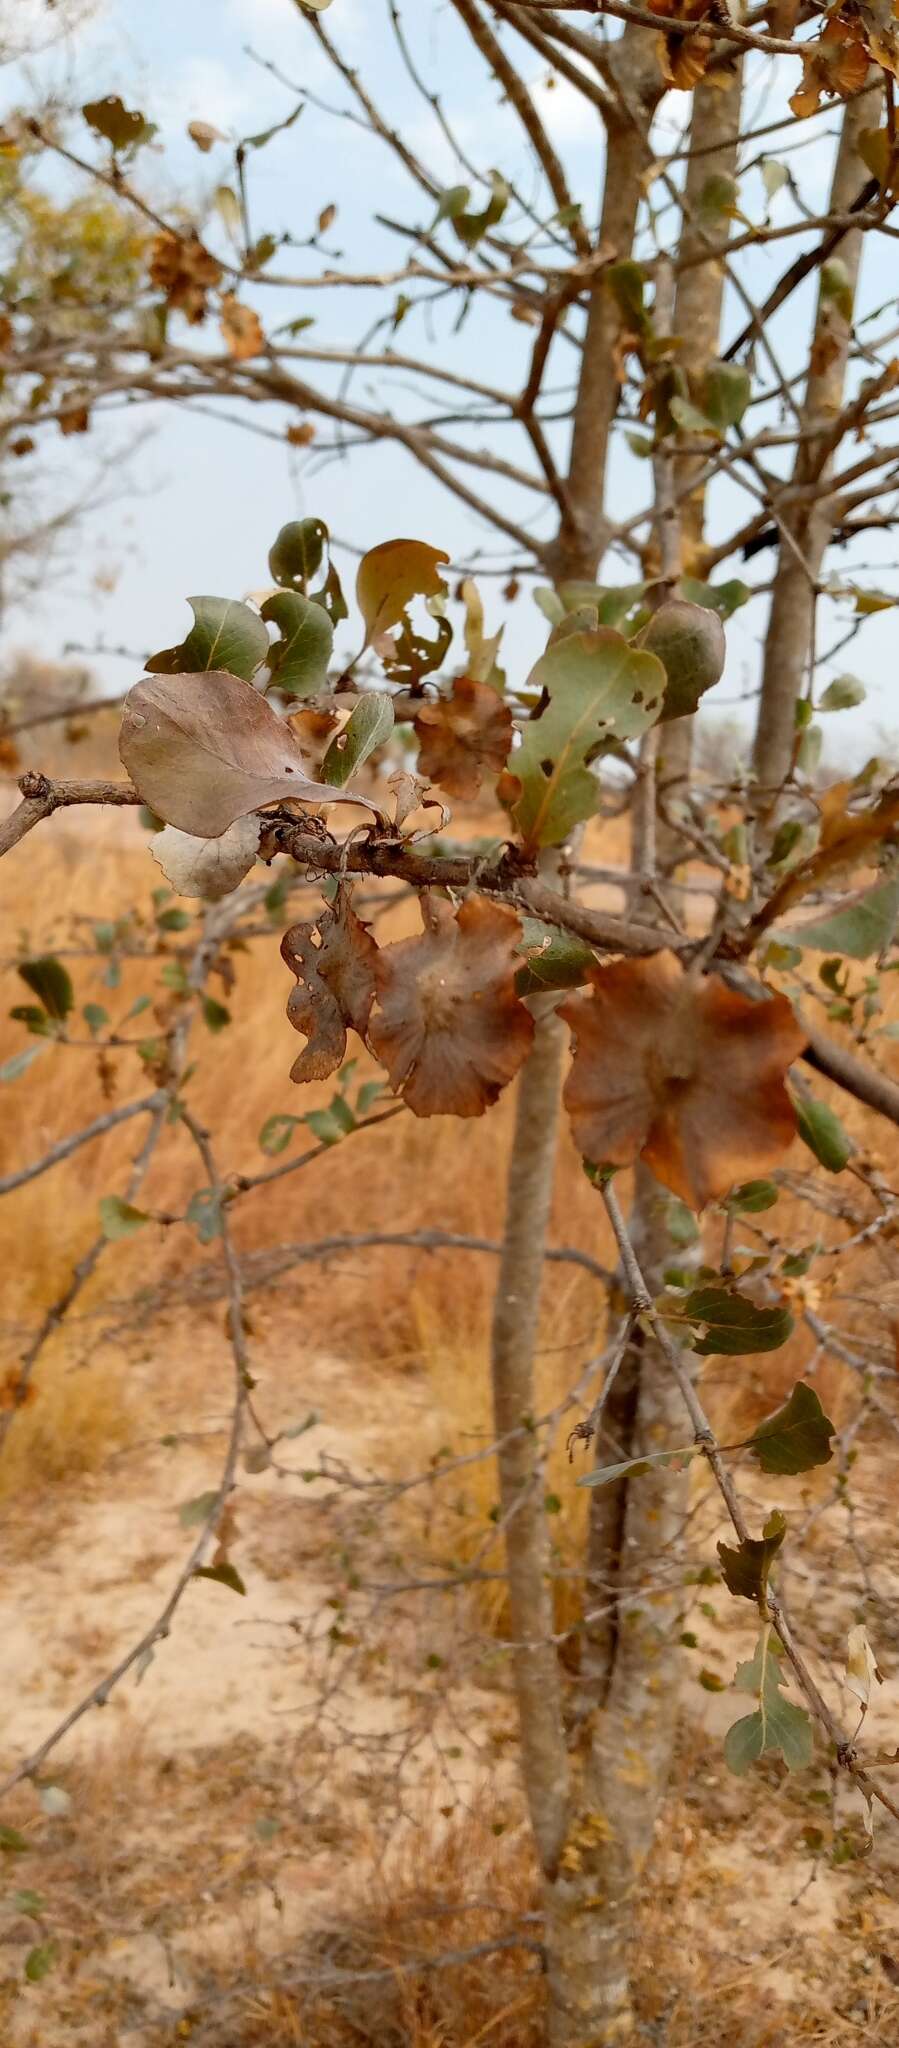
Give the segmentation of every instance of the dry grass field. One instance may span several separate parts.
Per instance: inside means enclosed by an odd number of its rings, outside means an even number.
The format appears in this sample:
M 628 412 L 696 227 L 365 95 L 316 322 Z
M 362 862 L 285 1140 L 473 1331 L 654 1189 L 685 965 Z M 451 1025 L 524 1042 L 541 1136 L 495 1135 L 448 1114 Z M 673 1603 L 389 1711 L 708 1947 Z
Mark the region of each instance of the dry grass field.
M 439 1464 L 490 1444 L 487 1351 L 494 1260 L 490 1252 L 370 1248 L 324 1262 L 291 1265 L 283 1248 L 341 1233 L 434 1228 L 497 1241 L 510 1103 L 473 1125 L 398 1115 L 234 1204 L 234 1240 L 248 1260 L 253 1394 L 271 1432 L 310 1423 L 264 1470 L 250 1462 L 239 1471 L 229 1551 L 248 1589 L 242 1602 L 218 1585 L 194 1584 L 148 1669 L 78 1723 L 33 1786 L 20 1785 L 3 1810 L 29 1848 L 6 1858 L 0 1908 L 1 2048 L 352 2048 L 527 2048 L 538 2039 L 540 1975 L 534 1940 L 535 1881 L 515 1769 L 492 1461 L 486 1456 L 439 1479 Z M 15 1421 L 0 1468 L 3 1669 L 2 1764 L 12 1766 L 99 1680 L 159 1610 L 189 1540 L 178 1510 L 217 1481 L 230 1395 L 230 1363 L 216 1253 L 185 1228 L 152 1224 L 107 1249 L 43 1356 L 32 1399 Z M 899 1842 L 884 1822 L 870 1844 L 860 1805 L 819 1762 L 796 1780 L 768 1764 L 743 1781 L 725 1771 L 720 1736 L 736 1713 L 725 1689 L 751 1634 L 719 1584 L 688 1588 L 689 1677 L 676 1771 L 645 1902 L 639 1990 L 646 2040 L 673 2048 L 784 2048 L 899 2040 Z M 184 940 L 155 930 L 150 896 L 160 880 L 136 817 L 86 818 L 57 817 L 3 864 L 5 945 L 0 1061 L 31 1043 L 5 1012 L 23 996 L 12 962 L 25 949 L 68 953 L 79 1004 L 102 1002 L 115 1020 L 144 992 L 160 1003 L 159 970 Z M 820 1471 L 793 1482 L 788 1502 L 755 1480 L 755 1505 L 784 1504 L 805 1536 L 786 1589 L 823 1681 L 838 1686 L 847 1625 L 864 1614 L 887 1676 L 871 1717 L 879 1742 L 895 1746 L 899 1721 L 895 1430 L 865 1428 L 843 1497 Z M 212 1133 L 224 1175 L 260 1173 L 264 1121 L 328 1101 L 327 1084 L 298 1104 L 277 925 L 259 935 L 232 958 L 231 1024 L 213 1035 L 199 1022 L 188 1101 Z M 0 1203 L 3 1373 L 96 1238 L 99 1199 L 121 1189 L 144 1127 L 128 1122 Z M 147 1087 L 137 1053 L 49 1046 L 1 1095 L 4 1171 Z M 563 1262 L 547 1267 L 540 1347 L 540 1412 L 560 1405 L 604 1340 L 604 1298 L 591 1274 Z M 788 1349 L 764 1358 L 710 1361 L 704 1388 L 718 1425 L 736 1435 L 774 1406 L 812 1358 L 815 1341 L 801 1324 Z M 564 1449 L 576 1409 L 561 1419 L 545 1478 L 558 1554 L 560 1629 L 577 1613 L 576 1557 L 585 1504 Z M 565 1136 L 555 1192 L 551 1239 L 611 1262 L 596 1199 Z M 867 1327 L 870 1297 L 899 1287 L 890 1244 L 831 1263 L 834 1320 Z M 181 1213 L 198 1184 L 197 1155 L 176 1124 L 161 1143 L 139 1199 L 153 1213 Z M 152 957 L 126 960 L 112 995 L 88 933 L 130 902 L 139 910 L 132 934 Z M 840 1241 L 840 1219 L 810 1213 L 796 1190 L 781 1197 L 777 1227 L 794 1242 Z M 818 1357 L 814 1385 L 838 1423 L 853 1415 L 856 1380 L 834 1357 Z M 697 1569 L 715 1551 L 716 1507 L 698 1479 L 690 1542 Z M 854 1105 L 839 1105 L 845 1122 L 888 1174 L 883 1137 Z M 42 1941 L 57 1945 L 43 1982 L 23 1981 L 23 1958 Z M 466 1568 L 478 1583 L 427 1597 L 420 1581 Z M 79 773 L 103 770 L 109 738 L 98 729 L 79 756 Z M 526 1945 L 430 1967 L 505 1934 Z M 403 902 L 379 910 L 379 936 L 411 922 Z M 623 857 L 614 826 L 593 857 Z

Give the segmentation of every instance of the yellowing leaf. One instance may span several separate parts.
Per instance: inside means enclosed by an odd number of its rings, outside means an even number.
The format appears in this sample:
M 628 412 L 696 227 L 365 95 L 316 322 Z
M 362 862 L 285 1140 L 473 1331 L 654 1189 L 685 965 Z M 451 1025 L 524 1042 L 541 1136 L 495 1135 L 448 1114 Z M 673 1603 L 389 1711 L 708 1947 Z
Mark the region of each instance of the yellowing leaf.
M 382 543 L 369 551 L 362 559 L 358 571 L 356 589 L 357 601 L 366 626 L 366 644 L 400 620 L 407 606 L 415 596 L 444 596 L 447 589 L 439 573 L 439 567 L 450 559 L 446 553 L 418 540 L 397 539 Z

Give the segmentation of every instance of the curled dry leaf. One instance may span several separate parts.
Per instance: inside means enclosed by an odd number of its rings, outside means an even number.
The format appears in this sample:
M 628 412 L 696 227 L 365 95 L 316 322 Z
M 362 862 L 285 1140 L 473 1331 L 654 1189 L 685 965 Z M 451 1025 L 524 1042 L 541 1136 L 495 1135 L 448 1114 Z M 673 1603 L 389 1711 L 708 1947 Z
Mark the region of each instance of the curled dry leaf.
M 341 885 L 333 907 L 324 911 L 317 921 L 297 924 L 286 932 L 281 944 L 281 956 L 298 981 L 288 1000 L 287 1014 L 292 1026 L 309 1040 L 291 1068 L 291 1079 L 298 1083 L 326 1078 L 340 1066 L 345 1058 L 347 1026 L 365 1038 L 375 991 L 375 970 L 379 950 L 367 927 L 354 913 L 348 889 Z
M 392 1085 L 416 1116 L 446 1114 L 464 1117 L 481 1115 L 520 1068 L 530 1048 L 535 1024 L 514 989 L 522 924 L 514 911 L 479 896 L 469 896 L 455 915 L 447 902 L 433 896 L 422 900 L 423 935 L 381 949 L 376 964 L 378 1007 L 370 1021 L 370 1045 L 386 1067 Z
M 465 801 L 477 796 L 484 771 L 500 772 L 504 765 L 514 736 L 511 712 L 489 685 L 464 676 L 454 679 L 451 695 L 423 705 L 413 724 L 419 742 L 419 760 L 422 774 L 442 786 L 449 795 Z
M 783 1077 L 807 1039 L 784 996 L 756 1003 L 729 990 L 716 976 L 697 983 L 671 952 L 644 960 L 621 962 L 594 970 L 591 994 L 570 999 L 560 1010 L 575 1035 L 575 1058 L 563 1092 L 575 1139 L 583 1155 L 597 1165 L 628 1166 L 640 1156 L 666 1186 L 697 1210 L 726 1192 L 735 1183 L 766 1172 L 780 1160 L 796 1132 L 795 1114 Z
M 175 891 L 184 896 L 216 901 L 233 891 L 255 864 L 263 822 L 257 816 L 244 816 L 236 819 L 219 838 L 211 839 L 193 836 L 168 824 L 151 838 L 149 850 Z
M 256 312 L 249 306 L 239 301 L 233 293 L 227 293 L 222 296 L 220 307 L 220 329 L 230 354 L 239 362 L 261 353 L 266 345 L 264 332 Z
M 345 801 L 372 808 L 365 798 L 310 780 L 295 735 L 251 685 L 223 670 L 194 674 L 148 675 L 133 687 L 125 701 L 119 745 L 120 757 L 143 801 L 167 823 L 199 838 L 219 838 L 237 818 L 266 805 L 289 798 L 315 804 Z
M 162 291 L 170 307 L 181 310 L 191 324 L 199 324 L 205 317 L 207 292 L 219 284 L 223 275 L 221 265 L 196 235 L 178 236 L 166 230 L 155 237 L 151 244 L 149 272 L 151 282 Z

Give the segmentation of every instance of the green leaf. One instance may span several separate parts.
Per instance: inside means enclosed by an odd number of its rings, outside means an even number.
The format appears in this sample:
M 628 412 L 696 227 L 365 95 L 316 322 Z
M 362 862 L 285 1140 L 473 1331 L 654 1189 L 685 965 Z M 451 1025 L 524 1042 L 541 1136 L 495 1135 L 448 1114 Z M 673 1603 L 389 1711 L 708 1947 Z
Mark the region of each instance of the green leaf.
M 837 1174 L 845 1168 L 855 1149 L 854 1143 L 836 1115 L 827 1104 L 811 1095 L 805 1093 L 794 1100 L 798 1134 L 826 1170 Z
M 0 1853 L 13 1854 L 25 1853 L 33 1846 L 18 1830 L 5 1824 L 0 1824 Z
M 864 685 L 854 676 L 847 674 L 835 679 L 826 687 L 818 703 L 818 711 L 837 711 L 857 706 L 865 700 L 867 694 Z
M 766 1752 L 779 1751 L 788 1770 L 803 1769 L 811 1762 L 813 1751 L 812 1729 L 808 1714 L 784 1698 L 780 1690 L 783 1680 L 777 1648 L 771 1628 L 766 1624 L 762 1629 L 753 1659 L 738 1666 L 734 1682 L 737 1689 L 755 1695 L 759 1702 L 757 1711 L 734 1724 L 728 1732 L 724 1747 L 725 1760 L 734 1774 L 741 1775 Z
M 275 582 L 284 587 L 305 594 L 309 583 L 318 572 L 329 537 L 328 527 L 320 519 L 308 518 L 300 521 L 289 522 L 279 532 L 268 556 L 269 569 Z
M 58 1944 L 51 1938 L 30 1949 L 25 1961 L 24 1974 L 29 1982 L 38 1983 L 46 1977 L 55 1965 L 59 1953 Z
M 529 846 L 562 845 L 575 824 L 594 814 L 598 798 L 598 783 L 587 765 L 611 740 L 639 737 L 660 715 L 666 679 L 663 665 L 652 653 L 631 648 L 621 635 L 606 627 L 575 633 L 551 643 L 530 674 L 529 686 L 546 692 L 548 701 L 539 716 L 525 723 L 520 747 L 510 760 L 510 772 L 521 781 L 521 794 L 512 809 L 516 826 Z
M 768 864 L 772 866 L 779 865 L 787 859 L 803 838 L 805 829 L 798 819 L 786 820 L 777 828 L 767 858 Z
M 687 1462 L 696 1454 L 696 1444 L 691 1444 L 668 1451 L 656 1452 L 603 1467 L 598 1467 L 577 1481 L 578 1486 L 594 1488 L 604 1486 L 626 1475 L 634 1477 L 656 1468 Z
M 200 1526 L 207 1522 L 219 1500 L 218 1490 L 211 1490 L 194 1497 L 181 1505 L 178 1511 L 179 1524 L 185 1529 Z
M 157 923 L 160 930 L 165 931 L 179 931 L 187 928 L 190 923 L 190 914 L 179 908 L 174 907 L 160 911 L 157 915 Z
M 721 361 L 709 364 L 703 379 L 703 411 L 723 435 L 729 427 L 740 423 L 747 408 L 751 395 L 751 379 L 748 370 L 739 365 Z
M 766 159 L 761 166 L 761 173 L 766 194 L 770 202 L 779 190 L 783 188 L 789 181 L 789 172 L 784 164 L 772 159 Z
M 510 190 L 506 181 L 499 172 L 494 170 L 490 174 L 491 196 L 484 209 L 473 214 L 463 210 L 452 215 L 457 232 L 467 247 L 474 248 L 492 226 L 496 225 L 502 218 L 509 200 Z
M 875 885 L 829 915 L 780 934 L 783 939 L 805 948 L 864 960 L 882 951 L 892 937 L 899 912 L 899 872 L 884 882 Z
M 5 1085 L 19 1078 L 46 1049 L 45 1045 L 37 1045 L 27 1048 L 0 1065 L 0 1084 Z
M 680 599 L 671 599 L 657 609 L 639 635 L 638 645 L 661 659 L 667 677 L 661 715 L 664 720 L 690 715 L 695 711 L 702 696 L 719 681 L 723 671 L 726 653 L 726 643 L 720 618 L 715 611 Z
M 684 599 L 716 611 L 722 619 L 727 619 L 738 609 L 747 603 L 753 594 L 751 587 L 737 579 L 730 579 L 719 584 L 708 584 L 689 577 L 681 577 L 680 589 Z
M 735 1213 L 760 1213 L 774 1206 L 779 1197 L 779 1191 L 775 1184 L 767 1180 L 760 1179 L 746 1182 L 734 1188 L 726 1200 L 726 1208 Z
M 695 1214 L 678 1196 L 670 1195 L 665 1210 L 665 1217 L 667 1233 L 674 1245 L 681 1249 L 689 1247 L 700 1241 L 700 1230 Z
M 213 1566 L 198 1566 L 192 1575 L 196 1578 L 211 1580 L 224 1585 L 239 1595 L 246 1596 L 246 1587 L 235 1566 L 227 1561 Z
M 42 1005 L 47 1014 L 56 1021 L 63 1022 L 74 1005 L 74 992 L 72 982 L 67 970 L 59 960 L 52 956 L 43 956 L 19 964 L 17 970 L 18 974 Z
M 684 432 L 702 435 L 711 435 L 721 439 L 720 431 L 714 422 L 696 406 L 683 396 L 675 395 L 670 401 L 669 410 L 677 426 Z
M 100 1199 L 99 1212 L 103 1235 L 109 1241 L 116 1241 L 132 1235 L 151 1219 L 147 1214 L 114 1194 Z
M 196 622 L 183 643 L 153 655 L 146 663 L 147 672 L 177 675 L 223 670 L 249 683 L 256 671 L 268 658 L 269 642 L 263 621 L 257 612 L 237 601 L 210 596 L 195 596 L 187 600 Z
M 258 1142 L 263 1152 L 268 1156 L 276 1156 L 285 1150 L 290 1142 L 293 1130 L 305 1120 L 288 1114 L 277 1113 L 271 1116 L 265 1121 L 258 1134 Z
M 826 1415 L 814 1390 L 801 1380 L 794 1387 L 786 1403 L 770 1417 L 756 1427 L 748 1446 L 763 1471 L 785 1476 L 793 1476 L 831 1461 L 833 1452 L 830 1440 L 835 1433 L 835 1427 Z
M 330 1146 L 340 1142 L 355 1126 L 355 1119 L 349 1105 L 338 1095 L 327 1108 L 308 1112 L 303 1120 L 322 1145 Z
M 457 219 L 466 211 L 471 197 L 470 186 L 460 184 L 444 190 L 440 195 L 438 206 L 432 225 L 436 227 L 444 219 Z
M 762 1539 L 747 1538 L 740 1540 L 737 1546 L 731 1546 L 719 1541 L 717 1547 L 725 1584 L 732 1594 L 759 1603 L 764 1597 L 772 1563 L 784 1540 L 787 1525 L 784 1516 L 778 1511 L 773 1511 L 766 1520 Z
M 109 1010 L 104 1010 L 101 1004 L 84 1004 L 82 1015 L 92 1038 L 96 1038 L 96 1034 L 105 1024 L 109 1024 Z
M 10 1903 L 14 1909 L 27 1917 L 40 1919 L 44 1914 L 45 1902 L 41 1895 L 32 1890 L 24 1889 L 13 1892 Z
M 523 997 L 547 990 L 579 986 L 587 979 L 596 962 L 596 956 L 586 943 L 575 937 L 543 924 L 539 920 L 525 917 L 522 921 L 523 937 L 518 950 L 527 955 L 526 964 L 516 974 L 515 985 L 518 996 Z
M 805 775 L 813 775 L 819 766 L 823 745 L 823 730 L 818 724 L 809 724 L 802 735 L 797 752 L 797 766 Z
M 208 1244 L 222 1233 L 221 1193 L 212 1188 L 206 1188 L 198 1191 L 192 1196 L 185 1213 L 185 1220 L 195 1227 L 200 1244 Z
M 389 737 L 393 729 L 394 715 L 392 698 L 386 694 L 371 692 L 360 698 L 342 732 L 331 741 L 321 765 L 321 780 L 335 787 L 342 787 L 375 749 Z
M 9 1013 L 11 1019 L 23 1023 L 31 1035 L 58 1038 L 58 1032 L 53 1021 L 44 1010 L 34 1005 L 17 1005 L 12 1007 Z
M 737 202 L 739 189 L 735 179 L 723 173 L 713 173 L 705 180 L 699 195 L 698 214 L 701 224 L 706 225 L 720 224 L 726 218 L 731 217 Z
M 214 1034 L 218 1033 L 229 1025 L 231 1021 L 231 1013 L 228 1008 L 209 995 L 205 995 L 202 1000 L 202 1014 L 208 1029 Z
M 266 600 L 261 609 L 261 617 L 279 626 L 281 637 L 270 648 L 268 658 L 272 674 L 271 687 L 294 697 L 303 697 L 318 692 L 326 686 L 333 645 L 333 625 L 321 605 L 296 590 L 281 592 Z
M 784 1306 L 761 1306 L 732 1289 L 710 1286 L 692 1290 L 683 1304 L 683 1315 L 689 1322 L 706 1326 L 692 1348 L 700 1355 L 741 1355 L 778 1349 L 786 1342 L 793 1329 L 793 1318 Z

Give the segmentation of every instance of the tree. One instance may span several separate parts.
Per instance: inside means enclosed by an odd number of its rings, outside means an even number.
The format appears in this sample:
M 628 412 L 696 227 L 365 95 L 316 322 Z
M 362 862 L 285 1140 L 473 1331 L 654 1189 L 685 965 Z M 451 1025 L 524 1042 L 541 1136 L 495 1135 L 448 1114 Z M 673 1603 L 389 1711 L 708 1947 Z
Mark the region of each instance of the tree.
M 349 113 L 403 167 L 429 218 L 389 224 L 406 253 L 392 271 L 290 269 L 278 231 L 250 232 L 252 165 L 273 134 L 241 140 L 219 210 L 231 238 L 157 208 L 143 154 L 151 124 L 117 99 L 85 106 L 97 149 L 31 121 L 29 138 L 87 176 L 151 234 L 139 318 L 55 340 L 53 385 L 29 414 L 35 427 L 60 421 L 75 388 L 90 420 L 122 394 L 186 407 L 211 395 L 275 411 L 296 446 L 323 420 L 412 459 L 504 545 L 504 577 L 534 576 L 550 636 L 529 675 L 503 674 L 476 586 L 462 582 L 464 655 L 453 661 L 448 556 L 423 538 L 384 538 L 361 556 L 355 591 L 362 645 L 335 677 L 332 640 L 348 609 L 323 521 L 294 521 L 273 540 L 271 593 L 259 606 L 198 597 L 187 639 L 154 655 L 126 701 L 121 744 L 127 782 L 65 785 L 31 774 L 0 840 L 4 852 L 67 803 L 144 803 L 164 826 L 153 850 L 174 890 L 211 899 L 165 1043 L 148 1061 L 154 1088 L 122 1114 L 148 1116 L 148 1140 L 89 1257 L 145 1220 L 137 1202 L 149 1155 L 173 1106 L 195 1143 L 205 1177 L 192 1221 L 220 1240 L 229 1286 L 236 1397 L 227 1462 L 181 1580 L 158 1622 L 113 1676 L 151 1650 L 218 1528 L 234 1477 L 248 1390 L 239 1262 L 228 1222 L 237 1197 L 183 1091 L 188 1025 L 259 858 L 324 882 L 319 912 L 286 930 L 281 952 L 296 981 L 287 1012 L 306 1042 L 292 1069 L 298 1083 L 340 1072 L 350 1031 L 367 1043 L 395 1097 L 414 1115 L 482 1115 L 517 1076 L 518 1096 L 492 1342 L 494 1405 L 524 1781 L 544 1888 L 548 2039 L 553 2048 L 630 2039 L 632 1918 L 670 1766 L 681 1649 L 682 1544 L 691 1461 L 705 1459 L 732 1527 L 719 1552 L 724 1584 L 759 1610 L 758 1648 L 735 1681 L 752 1703 L 726 1740 L 735 1771 L 768 1754 L 801 1769 L 817 1733 L 871 1801 L 898 1815 L 894 1797 L 825 1698 L 776 1583 L 788 1523 L 773 1513 L 759 1533 L 740 1498 L 732 1455 L 789 1478 L 831 1460 L 836 1432 L 807 1380 L 747 1443 L 721 1447 L 696 1386 L 699 1359 L 775 1349 L 790 1336 L 790 1251 L 776 1240 L 757 1260 L 733 1235 L 774 1202 L 796 1128 L 825 1175 L 850 1169 L 885 1215 L 893 1198 L 806 1080 L 809 1067 L 894 1124 L 899 1090 L 878 1060 L 879 975 L 892 964 L 899 797 L 878 763 L 822 792 L 816 774 L 825 718 L 862 701 L 855 678 L 828 680 L 815 620 L 832 602 L 852 604 L 851 632 L 890 599 L 828 569 L 828 549 L 892 521 L 894 364 L 888 310 L 855 321 L 855 288 L 868 239 L 893 237 L 895 31 L 846 10 L 746 25 L 711 8 L 453 2 L 458 51 L 478 58 L 485 106 L 499 98 L 520 123 L 537 185 L 468 163 L 396 4 L 387 11 L 409 98 L 423 94 L 467 181 L 446 187 L 412 148 L 337 40 L 318 1 L 297 14 L 342 83 Z M 598 1399 L 575 1433 L 595 1455 L 576 1678 L 558 1658 L 532 1359 L 561 1099 L 617 1244 L 622 1311 Z M 755 593 L 720 566 L 774 554 L 752 777 L 699 785 L 692 764 L 693 719 L 724 668 L 724 625 Z M 826 106 L 841 114 L 831 197 L 812 213 L 778 206 L 795 173 L 772 157 L 747 197 L 752 150 Z M 530 75 L 535 57 L 586 104 L 607 136 L 603 199 L 574 191 Z M 279 291 L 328 292 L 382 291 L 384 309 L 356 350 L 320 344 L 267 310 Z M 631 813 L 633 870 L 623 914 L 592 908 L 580 895 L 582 829 L 612 801 Z M 463 802 L 494 783 L 509 826 L 488 857 L 406 829 L 424 792 Z M 366 924 L 362 885 L 394 876 L 421 895 L 421 935 L 380 947 Z M 36 1034 L 64 1030 L 72 989 L 57 961 L 23 962 Z M 499 307 L 524 337 L 516 382 L 485 382 L 472 368 Z M 466 316 L 458 355 L 425 356 L 404 342 L 433 300 Z M 803 307 L 806 279 L 819 295 L 807 361 L 782 360 L 778 309 Z M 361 772 L 398 725 L 427 789 L 400 771 L 391 795 Z M 770 65 L 781 116 L 756 131 L 742 125 L 743 71 Z M 686 921 L 681 892 L 689 860 L 721 877 L 704 925 Z M 413 400 L 358 403 L 346 370 L 417 382 Z M 310 774 L 301 715 L 308 704 L 345 721 Z M 801 234 L 807 246 L 758 302 L 759 252 Z M 30 379 L 44 359 L 13 306 L 9 346 L 17 379 Z M 691 94 L 689 136 L 663 154 L 659 111 Z M 307 808 L 357 802 L 365 819 L 341 840 Z M 822 1346 L 847 1342 L 805 1301 L 804 1323 Z M 11 1427 L 42 1342 L 38 1331 L 3 1423 Z M 614 1176 L 634 1168 L 635 1202 L 626 1223 Z M 604 580 L 611 553 L 626 558 L 628 582 Z M 199 151 L 223 147 L 205 123 L 193 124 Z

